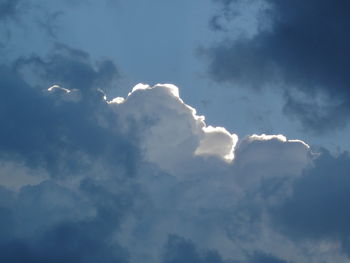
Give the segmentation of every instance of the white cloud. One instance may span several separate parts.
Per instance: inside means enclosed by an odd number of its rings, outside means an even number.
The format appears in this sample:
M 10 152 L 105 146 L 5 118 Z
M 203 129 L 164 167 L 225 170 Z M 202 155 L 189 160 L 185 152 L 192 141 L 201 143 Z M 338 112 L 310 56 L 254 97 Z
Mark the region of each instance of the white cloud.
M 238 140 L 238 136 L 235 134 L 230 134 L 225 128 L 221 127 L 216 127 L 208 126 L 203 128 L 204 136 L 200 141 L 199 145 L 195 152 L 196 155 L 204 155 L 202 156 L 209 155 L 216 155 L 230 162 L 234 159 L 234 149 Z
M 134 87 L 125 100 L 119 97 L 108 102 L 125 121 L 132 118 L 138 122 L 144 122 L 144 128 L 142 138 L 142 146 L 145 152 L 145 156 L 147 160 L 157 164 L 161 168 L 169 172 L 177 173 L 196 156 L 213 156 L 228 161 L 233 160 L 233 153 L 237 140 L 237 136 L 228 132 L 225 128 L 208 126 L 206 125 L 204 116 L 197 115 L 196 110 L 184 103 L 179 96 L 179 92 L 177 87 L 171 84 L 159 84 L 152 87 L 144 84 L 139 84 Z
M 71 90 L 61 87 L 58 85 L 54 85 L 50 87 L 47 89 L 50 93 L 51 92 L 56 90 L 60 90 L 65 92 L 66 93 L 70 93 L 71 91 Z

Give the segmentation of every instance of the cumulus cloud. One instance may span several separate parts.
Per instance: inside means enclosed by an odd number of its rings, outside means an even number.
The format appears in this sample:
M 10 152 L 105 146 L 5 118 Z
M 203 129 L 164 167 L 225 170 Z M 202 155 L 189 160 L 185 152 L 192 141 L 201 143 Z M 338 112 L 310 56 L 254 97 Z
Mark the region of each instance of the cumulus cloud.
M 310 246 L 308 232 L 301 236 L 297 230 L 304 227 L 288 219 L 291 212 L 293 217 L 305 213 L 295 208 L 304 200 L 304 204 L 316 203 L 305 194 L 295 195 L 313 187 L 313 183 L 302 183 L 309 178 L 308 173 L 320 165 L 307 143 L 297 140 L 290 140 L 282 135 L 251 135 L 241 139 L 224 128 L 207 125 L 204 118 L 182 100 L 178 87 L 168 84 L 153 85 L 139 84 L 124 98 L 108 99 L 98 84 L 102 78 L 112 84 L 113 78 L 105 77 L 104 70 L 94 68 L 79 55 L 73 64 L 84 69 L 94 83 L 85 88 L 84 74 L 69 77 L 68 72 L 57 76 L 58 82 L 44 87 L 44 81 L 35 86 L 23 77 L 23 65 L 33 66 L 32 61 L 27 61 L 19 68 L 2 67 L 0 96 L 2 129 L 0 133 L 1 157 L 0 174 L 1 178 L 0 199 L 0 260 L 14 262 L 45 262 L 49 261 L 82 262 L 94 262 L 101 259 L 105 262 L 317 262 L 321 259 L 344 261 L 346 252 L 345 234 L 332 235 L 341 231 L 337 228 L 316 236 L 310 234 L 314 241 Z M 39 78 L 47 79 L 47 70 L 45 66 L 39 71 Z M 58 56 L 58 61 L 52 61 L 53 65 L 72 63 Z M 326 250 L 322 245 L 328 237 L 332 238 Z M 339 199 L 330 193 L 329 197 L 331 204 Z M 51 60 L 33 65 L 49 65 Z M 300 190 L 300 184 L 306 187 Z
M 141 142 L 145 155 L 146 160 L 156 163 L 163 169 L 169 172 L 174 172 L 183 169 L 182 165 L 188 165 L 195 156 L 211 156 L 229 161 L 233 159 L 233 153 L 237 140 L 237 135 L 229 133 L 226 129 L 219 127 L 214 127 L 206 125 L 204 116 L 198 116 L 195 109 L 185 104 L 179 96 L 178 88 L 173 85 L 167 84 L 159 84 L 152 87 L 144 84 L 139 84 L 133 88 L 126 99 L 117 98 L 108 102 L 111 107 L 116 109 L 116 112 L 120 118 L 126 120 L 131 118 L 139 122 L 144 123 L 147 128 L 142 131 L 142 137 Z
M 238 139 L 234 132 L 221 127 L 214 127 L 181 99 L 179 89 L 172 84 L 136 85 L 126 97 L 108 98 L 105 92 L 112 88 L 119 92 L 120 71 L 113 61 L 106 59 L 95 61 L 87 52 L 57 43 L 47 56 L 35 55 L 15 58 L 13 62 L 0 65 L 0 262 L 150 262 L 244 263 L 285 262 L 349 262 L 349 257 L 347 197 L 347 174 L 349 158 L 346 153 L 335 157 L 325 150 L 315 154 L 309 145 L 299 140 L 289 139 L 282 135 L 251 135 Z M 223 59 L 239 58 L 240 67 L 235 67 L 240 80 L 268 83 L 266 77 L 275 72 L 258 45 L 245 45 L 249 39 L 244 39 L 235 51 L 228 44 L 225 49 L 212 50 Z M 309 111 L 310 107 L 327 105 L 342 112 L 341 108 L 321 99 L 312 105 L 303 100 L 290 100 L 286 109 L 301 109 L 308 121 L 314 114 L 328 121 L 328 111 Z M 0 22 L 15 18 L 23 1 L 0 1 Z M 62 13 L 54 13 L 42 6 L 32 18 L 43 11 L 53 18 L 46 29 L 50 34 L 55 35 L 55 19 Z M 220 29 L 220 22 L 230 18 L 232 1 L 216 0 L 225 4 L 225 18 L 217 17 L 214 28 Z M 222 78 L 231 81 L 227 72 L 218 67 L 215 72 Z M 282 9 L 282 4 L 276 2 L 275 10 Z M 253 77 L 246 75 L 248 69 L 252 70 Z M 261 63 L 256 67 L 256 56 Z M 297 88 L 303 94 L 307 89 Z M 83 1 L 74 1 L 73 5 Z
M 349 115 L 349 75 L 347 63 L 349 56 L 348 46 L 350 40 L 346 31 L 349 26 L 348 11 L 350 7 L 348 1 L 338 1 L 336 5 L 331 0 L 313 1 L 294 1 L 290 2 L 270 0 L 258 1 L 214 0 L 222 7 L 222 11 L 217 15 L 222 23 L 213 28 L 220 29 L 233 21 L 236 29 L 241 23 L 237 17 L 247 17 L 245 10 L 255 9 L 254 18 L 248 21 L 258 20 L 255 26 L 246 26 L 247 31 L 255 29 L 253 33 L 246 32 L 237 36 L 230 30 L 222 42 L 214 44 L 206 53 L 209 59 L 209 71 L 214 80 L 221 82 L 229 82 L 236 86 L 259 88 L 269 86 L 275 87 L 283 91 L 286 98 L 285 113 L 298 118 L 306 128 L 315 132 L 331 131 L 334 127 L 344 127 Z M 214 21 L 218 21 L 217 17 Z
M 199 250 L 217 250 L 217 260 L 241 258 L 242 262 L 249 260 L 256 262 L 269 259 L 279 263 L 278 256 L 272 256 L 281 249 L 277 243 L 269 242 L 270 248 L 261 245 L 268 240 L 255 233 L 266 232 L 278 236 L 268 223 L 268 207 L 278 205 L 292 193 L 291 183 L 299 177 L 302 170 L 311 163 L 312 155 L 307 144 L 297 140 L 289 140 L 281 135 L 251 135 L 237 143 L 237 136 L 222 128 L 207 127 L 203 116 L 198 116 L 195 110 L 187 105 L 180 99 L 178 89 L 172 85 L 160 85 L 150 86 L 142 84 L 135 86 L 126 99 L 118 98 L 108 102 L 121 120 L 131 120 L 144 124 L 141 133 L 140 146 L 144 159 L 160 169 L 156 176 L 145 173 L 139 177 L 139 183 L 149 199 L 144 199 L 140 206 L 146 208 L 141 217 L 136 218 L 132 216 L 122 225 L 120 240 L 135 248 L 131 257 L 136 262 L 146 258 L 150 261 L 156 261 L 165 243 L 172 234 L 199 245 Z M 191 247 L 188 257 L 201 262 L 208 259 Z M 176 262 L 182 258 L 182 252 L 175 249 L 176 253 L 171 257 L 167 251 L 165 261 Z M 252 254 L 247 253 L 237 247 L 237 242 Z M 266 256 L 254 252 L 266 250 Z M 298 248 L 291 244 L 290 249 L 296 252 Z M 123 128 L 127 131 L 130 127 L 128 122 Z M 286 254 L 280 253 L 279 257 L 284 258 Z

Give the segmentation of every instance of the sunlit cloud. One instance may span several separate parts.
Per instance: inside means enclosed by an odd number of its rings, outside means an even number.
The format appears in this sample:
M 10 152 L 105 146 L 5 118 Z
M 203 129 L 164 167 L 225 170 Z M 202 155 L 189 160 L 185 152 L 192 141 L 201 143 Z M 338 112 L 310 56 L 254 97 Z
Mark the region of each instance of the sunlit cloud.
M 58 85 L 54 85 L 52 86 L 47 89 L 49 92 L 57 90 L 59 90 L 63 91 L 67 93 L 70 93 L 71 91 L 70 89 L 64 88 Z

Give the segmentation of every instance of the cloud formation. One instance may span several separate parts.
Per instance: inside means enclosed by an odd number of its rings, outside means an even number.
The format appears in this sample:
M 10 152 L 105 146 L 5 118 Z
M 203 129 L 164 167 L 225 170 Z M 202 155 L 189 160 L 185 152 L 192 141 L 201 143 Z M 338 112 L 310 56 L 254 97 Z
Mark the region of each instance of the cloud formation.
M 126 99 L 119 98 L 108 102 L 111 107 L 115 108 L 121 119 L 126 120 L 130 118 L 138 122 L 144 123 L 147 128 L 143 130 L 142 144 L 145 152 L 145 158 L 149 161 L 156 163 L 162 168 L 169 171 L 175 171 L 182 165 L 194 158 L 194 155 L 201 156 L 214 156 L 228 161 L 232 161 L 234 148 L 238 139 L 237 135 L 231 134 L 225 129 L 221 127 L 214 127 L 206 125 L 204 116 L 198 116 L 195 109 L 185 104 L 179 96 L 179 92 L 176 86 L 168 84 L 159 84 L 152 87 L 148 85 L 139 84 L 133 88 Z
M 209 70 L 211 77 L 220 82 L 229 82 L 236 86 L 259 88 L 271 86 L 282 90 L 286 99 L 285 111 L 288 115 L 297 117 L 302 123 L 304 127 L 317 133 L 330 131 L 335 127 L 344 127 L 348 121 L 349 111 L 349 83 L 348 60 L 350 55 L 348 48 L 350 41 L 347 32 L 350 23 L 347 15 L 350 7 L 348 1 L 339 1 L 335 4 L 329 0 L 315 1 L 303 1 L 299 0 L 290 2 L 270 0 L 258 1 L 216 0 L 215 2 L 222 6 L 222 11 L 218 16 L 221 20 L 230 23 L 242 14 L 244 8 L 248 9 L 255 6 L 258 11 L 255 15 L 259 25 L 252 34 L 243 34 L 231 38 L 227 32 L 228 38 L 208 49 L 206 54 L 210 61 Z M 220 25 L 213 28 L 220 29 Z
M 293 195 L 284 203 L 274 211 L 275 221 L 280 223 L 283 230 L 296 239 L 306 238 L 313 239 L 321 238 L 338 240 L 343 250 L 349 255 L 349 228 L 347 223 L 349 219 L 350 212 L 347 207 L 346 202 L 349 190 L 349 176 L 347 172 L 349 167 L 350 161 L 348 153 L 343 153 L 336 157 L 332 156 L 327 150 L 323 150 L 321 155 L 315 162 L 314 166 L 304 171 L 304 175 L 299 180 L 295 182 Z
M 325 221 L 319 228 L 311 221 L 324 213 L 321 209 L 310 215 L 301 205 L 314 206 L 320 200 L 327 200 L 330 212 L 339 199 L 331 190 L 324 199 L 313 199 L 306 193 L 315 187 L 314 175 L 332 168 L 334 157 L 325 152 L 321 154 L 330 164 L 317 158 L 308 145 L 298 140 L 289 140 L 283 135 L 251 135 L 241 139 L 224 128 L 207 125 L 204 118 L 182 100 L 177 87 L 169 84 L 158 84 L 154 86 L 139 84 L 124 98 L 108 99 L 101 89 L 110 87 L 118 75 L 114 63 L 107 66 L 94 65 L 85 53 L 63 47 L 47 58 L 34 57 L 17 60 L 13 67 L 6 65 L 1 66 L 0 93 L 0 118 L 2 122 L 0 136 L 0 176 L 2 176 L 0 192 L 0 260 L 12 262 L 94 262 L 101 259 L 105 262 L 276 262 L 318 262 L 322 259 L 345 262 L 347 255 L 346 231 L 341 232 L 342 212 L 331 223 Z M 310 221 L 301 225 L 289 218 L 307 216 Z M 324 194 L 323 186 L 329 181 L 327 173 L 319 185 L 319 196 Z M 342 183 L 347 177 L 338 173 L 337 182 Z M 322 242 L 329 242 L 326 249 Z M 13 181 L 7 181 L 12 175 Z
M 67 89 L 78 89 L 84 94 L 91 90 L 95 91 L 102 88 L 105 90 L 116 84 L 116 80 L 120 77 L 119 72 L 114 62 L 110 60 L 102 60 L 96 63 L 92 63 L 88 53 L 78 49 L 74 49 L 65 45 L 58 43 L 56 43 L 53 50 L 49 53 L 47 57 L 43 58 L 37 55 L 33 55 L 29 57 L 22 57 L 17 59 L 14 63 L 14 67 L 16 71 L 21 72 L 25 76 L 32 77 L 36 75 L 40 77 L 41 85 L 46 86 L 55 84 L 63 87 Z M 38 79 L 34 79 L 35 83 L 38 84 Z
M 179 89 L 172 84 L 136 85 L 126 97 L 108 98 L 108 91 L 112 88 L 115 95 L 123 92 L 120 83 L 122 69 L 109 59 L 95 60 L 88 52 L 51 41 L 59 41 L 61 19 L 76 21 L 72 9 L 85 6 L 89 1 L 65 1 L 58 3 L 37 2 L 35 7 L 31 5 L 32 1 L 6 1 L 0 1 L 0 20 L 3 31 L 8 31 L 8 42 L 3 42 L 5 59 L 1 61 L 0 74 L 0 262 L 120 262 L 173 263 L 177 262 L 218 263 L 348 262 L 349 258 L 347 194 L 349 159 L 347 152 L 335 157 L 326 150 L 318 152 L 302 141 L 288 139 L 282 135 L 254 134 L 241 138 L 223 127 L 214 127 L 181 99 Z M 256 78 L 249 76 L 243 80 L 253 84 L 268 83 L 268 79 L 259 70 L 274 77 L 274 67 L 268 67 L 258 47 L 246 45 L 248 38 L 242 40 L 242 57 L 239 76 L 243 76 L 248 68 L 255 70 Z M 323 100 L 309 104 L 295 99 L 293 91 L 298 90 L 303 95 L 307 89 L 285 89 L 290 109 L 308 111 L 305 122 L 316 112 L 308 110 L 322 102 L 333 107 L 333 101 Z M 230 18 L 232 5 L 238 1 L 217 1 L 225 4 L 225 18 L 219 16 L 212 21 L 217 24 L 213 28 L 220 29 L 220 22 Z M 84 28 L 91 17 L 87 9 L 80 28 Z M 255 67 L 255 56 L 261 59 L 260 68 Z M 47 40 L 53 45 L 53 50 L 47 51 Z M 25 30 L 32 39 L 27 39 L 21 35 Z M 98 9 L 105 2 L 88 7 Z M 276 3 L 275 12 L 285 4 Z M 19 17 L 18 29 L 12 24 Z M 246 1 L 242 6 L 252 4 L 257 1 Z M 256 31 L 256 37 L 266 31 Z M 260 52 L 249 53 L 253 48 Z M 229 57 L 224 51 L 222 57 Z M 326 88 L 321 89 L 327 95 Z
M 19 159 L 23 161 L 30 167 L 43 167 L 53 173 L 60 173 L 60 170 L 78 170 L 84 167 L 84 158 L 101 159 L 108 162 L 110 158 L 105 155 L 106 151 L 114 151 L 113 147 L 120 143 L 119 148 L 128 140 L 117 140 L 110 141 L 111 137 L 119 137 L 110 130 L 95 123 L 104 121 L 106 126 L 116 124 L 115 118 L 112 124 L 103 98 L 104 94 L 96 90 L 89 95 L 89 99 L 79 99 L 80 97 L 85 98 L 84 93 L 78 90 L 67 99 L 67 94 L 55 90 L 51 92 L 41 90 L 28 85 L 17 73 L 5 67 L 1 67 L 2 74 L 0 94 L 1 94 L 0 102 L 2 106 L 1 117 L 2 124 L 0 144 L 2 158 Z M 98 113 L 106 111 L 102 120 Z M 125 151 L 122 155 L 126 154 L 131 148 L 127 146 Z M 78 100 L 71 100 L 74 95 L 78 96 Z M 81 159 L 81 163 L 76 164 L 76 158 Z

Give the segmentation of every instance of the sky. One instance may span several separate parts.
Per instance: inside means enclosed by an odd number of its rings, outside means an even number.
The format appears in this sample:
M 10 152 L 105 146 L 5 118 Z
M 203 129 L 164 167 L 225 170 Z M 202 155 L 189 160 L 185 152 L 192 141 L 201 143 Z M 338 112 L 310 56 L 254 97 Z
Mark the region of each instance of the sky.
M 350 180 L 349 133 L 350 99 L 349 2 L 344 0 L 279 1 L 275 0 L 127 0 L 56 0 L 0 0 L 0 261 L 15 263 L 65 262 L 70 263 L 289 263 L 350 262 Z

